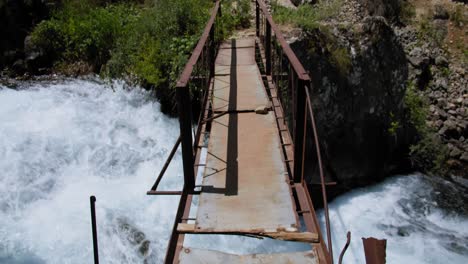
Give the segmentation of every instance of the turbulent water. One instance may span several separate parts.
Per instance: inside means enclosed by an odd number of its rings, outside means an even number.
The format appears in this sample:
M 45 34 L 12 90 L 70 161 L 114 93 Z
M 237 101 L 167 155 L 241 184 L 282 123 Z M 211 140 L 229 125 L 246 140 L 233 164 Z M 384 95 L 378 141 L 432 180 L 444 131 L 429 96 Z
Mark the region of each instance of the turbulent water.
M 361 238 L 366 237 L 387 238 L 387 263 L 468 263 L 468 194 L 467 189 L 447 181 L 418 174 L 408 176 L 393 177 L 375 186 L 355 190 L 338 198 L 330 204 L 330 216 L 335 259 L 338 259 L 339 254 L 345 243 L 347 231 L 351 231 L 352 241 L 344 258 L 344 263 L 366 263 Z
M 159 104 L 146 92 L 140 89 L 128 87 L 123 83 L 104 84 L 97 80 L 64 80 L 56 82 L 22 83 L 15 89 L 0 87 L 0 263 L 27 264 L 60 263 L 92 263 L 92 257 L 89 196 L 96 195 L 99 244 L 101 263 L 155 263 L 162 263 L 178 200 L 176 197 L 151 197 L 145 196 L 178 136 L 178 122 L 161 114 Z M 336 255 L 343 244 L 346 230 L 352 230 L 353 242 L 345 257 L 345 263 L 365 263 L 360 238 L 370 236 L 388 238 L 387 263 L 467 263 L 468 221 L 465 215 L 458 212 L 465 206 L 466 198 L 449 200 L 441 192 L 423 175 L 395 177 L 377 186 L 355 191 L 336 199 L 331 205 L 331 216 Z M 280 245 L 272 240 L 221 236 L 187 237 L 188 245 L 222 250 L 233 253 L 243 253 L 302 250 L 307 247 L 292 243 Z M 162 189 L 175 190 L 182 188 L 181 155 L 177 154 L 162 183 Z M 451 190 L 449 185 L 438 183 L 445 190 Z M 450 201 L 441 207 L 441 201 Z
M 96 195 L 100 254 L 102 263 L 141 263 L 145 257 L 157 262 L 161 262 L 167 238 L 172 226 L 178 198 L 164 197 L 149 197 L 144 194 L 151 186 L 157 171 L 163 164 L 178 135 L 177 121 L 161 114 L 159 105 L 145 92 L 139 89 L 127 89 L 123 83 L 114 82 L 112 87 L 95 81 L 72 80 L 49 84 L 25 84 L 18 90 L 3 88 L 0 92 L 0 263 L 92 263 L 89 195 Z M 181 187 L 180 159 L 178 155 L 167 173 L 168 177 L 162 184 L 166 189 L 177 189 Z

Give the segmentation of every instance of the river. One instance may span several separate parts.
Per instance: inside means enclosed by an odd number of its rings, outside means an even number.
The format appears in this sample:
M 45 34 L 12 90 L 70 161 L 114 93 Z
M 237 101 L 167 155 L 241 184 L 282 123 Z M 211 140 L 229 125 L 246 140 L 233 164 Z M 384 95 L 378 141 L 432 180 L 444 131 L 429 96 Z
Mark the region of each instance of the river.
M 97 79 L 70 79 L 57 81 L 23 82 L 13 89 L 0 86 L 0 263 L 25 264 L 62 263 L 92 263 L 92 251 L 89 206 L 89 195 L 96 195 L 99 244 L 101 263 L 162 263 L 178 200 L 176 197 L 151 197 L 146 194 L 179 134 L 177 120 L 161 114 L 159 103 L 152 98 L 148 92 L 117 81 L 105 83 Z M 351 229 L 353 242 L 345 257 L 346 263 L 364 263 L 360 238 L 366 236 L 385 237 L 389 239 L 387 254 L 389 263 L 467 263 L 468 219 L 459 209 L 438 205 L 436 194 L 439 190 L 423 175 L 392 177 L 379 185 L 353 191 L 336 199 L 330 205 L 335 255 L 343 245 L 346 231 Z M 189 237 L 188 243 L 226 250 L 233 253 L 302 250 L 303 246 L 292 243 L 282 247 L 273 241 L 234 237 L 223 237 L 216 239 L 207 237 L 203 242 Z M 178 152 L 160 187 L 166 190 L 174 190 L 182 188 L 181 160 Z

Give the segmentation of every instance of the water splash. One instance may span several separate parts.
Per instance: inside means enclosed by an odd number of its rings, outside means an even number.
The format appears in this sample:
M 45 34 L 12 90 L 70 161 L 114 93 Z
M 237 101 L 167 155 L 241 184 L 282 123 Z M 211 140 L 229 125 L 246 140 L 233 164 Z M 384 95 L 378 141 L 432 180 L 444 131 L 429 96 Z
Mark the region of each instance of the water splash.
M 101 262 L 106 263 L 142 263 L 146 259 L 158 263 L 162 261 L 178 198 L 172 197 L 149 197 L 144 194 L 151 185 L 157 172 L 161 167 L 178 135 L 177 121 L 161 114 L 159 105 L 145 90 L 131 89 L 121 82 L 115 82 L 110 85 L 88 80 L 71 80 L 52 84 L 42 83 L 27 84 L 15 90 L 2 87 L 0 93 L 0 157 L 0 263 L 80 263 L 92 261 L 92 256 L 89 208 L 89 195 L 97 195 L 97 214 Z M 180 156 L 177 155 L 167 174 L 167 178 L 162 183 L 163 188 L 181 188 Z M 145 239 L 136 241 L 135 234 L 144 234 Z M 142 246 L 149 249 L 140 250 Z
M 468 193 L 464 192 L 464 188 L 444 180 L 429 177 L 419 174 L 414 175 L 393 177 L 377 185 L 352 191 L 335 199 L 330 205 L 330 215 L 334 253 L 337 258 L 346 241 L 346 231 L 350 230 L 352 234 L 352 242 L 344 258 L 344 263 L 365 263 L 364 253 L 361 237 L 387 238 L 387 263 L 465 263 L 468 258 L 468 218 L 467 209 Z M 322 227 L 324 229 L 323 212 L 319 212 Z

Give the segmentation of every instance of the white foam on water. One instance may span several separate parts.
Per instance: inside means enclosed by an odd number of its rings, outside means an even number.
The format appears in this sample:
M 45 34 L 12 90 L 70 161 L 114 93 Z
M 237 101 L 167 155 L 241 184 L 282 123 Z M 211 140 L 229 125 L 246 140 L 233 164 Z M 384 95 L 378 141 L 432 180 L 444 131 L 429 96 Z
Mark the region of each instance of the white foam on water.
M 439 194 L 439 190 L 434 189 L 428 181 L 428 177 L 420 174 L 407 176 L 399 176 L 388 179 L 378 185 L 354 190 L 335 199 L 329 206 L 334 258 L 338 261 L 338 256 L 346 241 L 346 232 L 351 230 L 352 242 L 344 257 L 343 263 L 365 263 L 364 251 L 361 237 L 387 238 L 387 263 L 468 263 L 468 217 L 465 215 L 449 213 L 438 205 L 437 200 L 433 197 Z M 323 232 L 325 230 L 323 209 L 319 213 Z
M 137 88 L 130 89 L 120 82 L 114 82 L 112 86 L 89 80 L 71 80 L 56 84 L 33 84 L 20 90 L 0 89 L 0 263 L 92 263 L 92 245 L 90 219 L 89 195 L 97 196 L 97 216 L 100 256 L 102 263 L 141 263 L 145 257 L 138 250 L 140 240 L 135 243 L 132 236 L 141 231 L 150 242 L 151 253 L 147 258 L 157 263 L 162 262 L 179 197 L 150 197 L 146 195 L 179 134 L 177 121 L 162 115 L 158 102 L 152 100 L 148 92 Z M 182 185 L 182 175 L 180 169 L 180 154 L 176 156 L 162 183 L 162 189 L 180 189 Z
M 91 263 L 93 258 L 89 202 L 89 195 L 97 196 L 96 207 L 100 263 L 145 263 L 162 263 L 178 204 L 178 197 L 156 196 L 147 196 L 146 192 L 151 187 L 179 134 L 178 121 L 164 116 L 160 111 L 160 104 L 153 100 L 148 92 L 136 87 L 127 87 L 123 82 L 114 82 L 110 85 L 102 83 L 98 80 L 70 80 L 62 82 L 25 84 L 17 91 L 0 86 L 0 236 L 0 263 L 27 264 L 60 263 Z M 241 254 L 309 250 L 308 246 L 298 243 L 233 236 L 187 236 L 186 245 Z M 158 190 L 181 190 L 183 183 L 180 151 L 178 152 Z M 142 245 L 141 234 L 150 242 L 150 253 L 141 254 L 139 249 Z
M 160 111 L 160 106 L 146 91 L 115 81 L 111 85 L 89 80 L 69 80 L 61 82 L 24 84 L 19 91 L 0 87 L 0 263 L 27 264 L 60 263 L 91 263 L 93 258 L 89 206 L 89 195 L 96 195 L 96 203 L 100 257 L 102 263 L 145 263 L 162 263 L 178 203 L 178 197 L 148 197 L 145 192 L 150 188 L 179 134 L 177 120 L 166 117 Z M 338 198 L 329 205 L 336 261 L 345 241 L 346 231 L 351 230 L 353 239 L 343 263 L 365 263 L 361 237 L 388 238 L 387 263 L 467 263 L 468 221 L 466 216 L 449 213 L 441 209 L 431 195 L 440 192 L 430 187 L 422 174 L 391 178 L 378 185 L 353 191 Z M 304 245 L 234 236 L 187 236 L 186 245 L 225 251 L 237 254 L 308 250 Z M 161 184 L 161 190 L 181 190 L 183 182 L 180 153 L 177 153 Z M 145 239 L 149 241 L 150 250 L 142 254 L 140 250 Z

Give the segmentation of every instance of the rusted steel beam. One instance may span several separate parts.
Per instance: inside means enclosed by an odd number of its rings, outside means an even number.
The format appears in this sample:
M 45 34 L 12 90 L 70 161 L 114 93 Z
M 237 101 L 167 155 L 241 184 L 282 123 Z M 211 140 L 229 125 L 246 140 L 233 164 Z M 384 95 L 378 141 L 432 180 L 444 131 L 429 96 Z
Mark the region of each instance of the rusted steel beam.
M 303 80 L 311 80 L 308 74 L 305 70 L 295 54 L 292 50 L 289 45 L 284 38 L 281 32 L 274 21 L 269 12 L 263 0 L 256 0 L 256 2 L 259 6 L 261 10 L 267 21 L 267 25 L 269 24 L 275 36 L 282 48 L 289 61 L 294 69 L 297 73 L 299 78 Z
M 345 253 L 350 244 L 351 240 L 351 232 L 348 231 L 347 234 L 347 241 L 344 247 L 341 252 L 340 257 L 339 255 L 339 260 L 338 264 L 342 264 L 342 261 Z
M 386 246 L 387 242 L 385 238 L 381 240 L 371 237 L 369 238 L 362 238 L 364 247 L 366 262 L 368 264 L 385 264 L 386 262 Z
M 179 146 L 181 141 L 181 137 L 179 136 L 166 161 L 157 178 L 157 179 L 151 189 L 151 191 L 156 191 L 157 188 L 161 180 L 173 158 Z
M 158 191 L 152 190 L 147 192 L 147 195 L 181 195 L 184 193 L 181 191 Z
M 177 227 L 182 218 L 189 218 L 190 207 L 192 199 L 192 195 L 186 194 L 188 193 L 183 192 L 180 199 L 178 208 L 174 222 L 170 239 L 168 245 L 164 262 L 165 264 L 169 264 L 178 263 L 178 251 L 182 248 L 184 236 L 177 232 Z
M 266 34 L 265 47 L 266 66 L 266 73 L 267 75 L 271 75 L 272 66 L 271 41 L 271 26 L 267 21 L 266 27 L 266 31 L 265 36 Z
M 295 162 L 294 167 L 294 181 L 297 183 L 302 182 L 304 178 L 305 146 L 306 139 L 307 115 L 305 91 L 305 83 L 301 80 L 298 81 L 298 87 L 293 87 L 297 92 L 295 93 L 296 97 L 295 99 L 296 103 L 294 111 L 296 114 L 296 118 L 294 121 L 294 146 L 295 144 L 294 155 Z
M 90 202 L 91 216 L 92 230 L 93 244 L 94 262 L 95 264 L 99 264 L 98 245 L 97 231 L 96 218 L 95 207 L 96 197 L 94 196 L 90 196 Z
M 178 87 L 176 90 L 177 105 L 178 109 L 180 129 L 180 133 L 182 148 L 183 167 L 184 175 L 184 189 L 189 190 L 193 190 L 195 183 L 195 177 L 193 165 L 194 163 L 192 140 L 192 136 L 191 123 L 192 122 L 191 107 L 190 92 L 188 88 L 182 88 Z
M 305 86 L 304 89 L 306 97 L 306 103 L 309 113 L 309 117 L 310 117 L 313 135 L 316 152 L 318 163 L 321 182 L 321 186 L 324 208 L 327 237 L 328 248 L 332 262 L 333 262 L 333 255 L 331 235 L 330 224 L 328 204 L 326 190 L 322 161 L 320 148 L 314 115 L 311 103 L 309 91 L 307 86 Z
M 300 206 L 301 210 L 306 211 L 306 210 L 311 212 L 303 215 L 304 222 L 307 230 L 311 232 L 315 232 L 320 234 L 320 250 L 318 251 L 321 262 L 319 263 L 324 263 L 331 264 L 333 263 L 330 255 L 325 244 L 318 220 L 310 195 L 307 185 L 303 183 L 296 183 L 294 188 L 296 192 Z
M 256 36 L 259 37 L 260 37 L 260 9 L 258 3 L 256 3 L 256 31 Z

